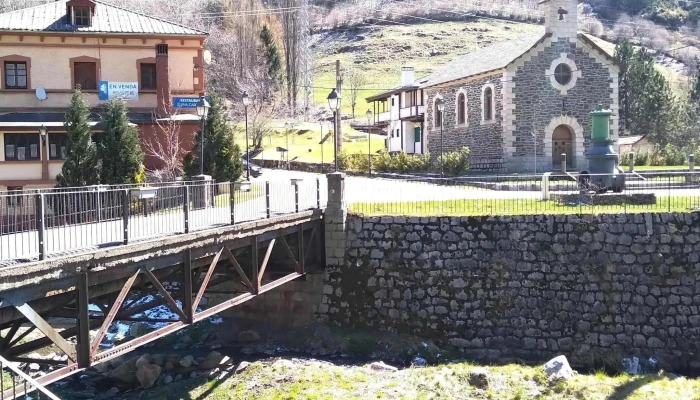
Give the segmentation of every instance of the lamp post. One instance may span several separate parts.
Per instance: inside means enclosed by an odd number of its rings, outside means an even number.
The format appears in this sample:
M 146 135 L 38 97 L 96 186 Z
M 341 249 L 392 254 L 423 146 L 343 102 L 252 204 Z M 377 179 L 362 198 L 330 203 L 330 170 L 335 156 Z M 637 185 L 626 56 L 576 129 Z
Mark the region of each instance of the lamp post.
M 441 163 L 440 161 L 441 167 L 441 177 L 444 177 L 444 148 L 443 143 L 444 143 L 443 139 L 444 127 L 444 103 L 442 99 L 437 99 L 437 105 L 438 111 L 440 114 L 440 155 Z
M 324 140 L 323 129 L 324 125 L 324 121 L 322 120 L 320 121 L 319 122 L 321 135 L 320 136 L 320 140 L 319 145 L 320 143 L 321 157 L 321 173 L 323 173 L 325 169 L 324 156 L 324 148 L 323 150 L 324 143 L 323 138 Z
M 201 120 L 200 147 L 200 175 L 204 175 L 204 156 L 205 136 L 206 120 L 208 116 L 210 105 L 205 96 L 201 95 L 199 101 L 197 105 L 197 113 Z
M 335 163 L 334 167 L 336 173 L 338 170 L 338 161 L 337 152 L 338 144 L 337 146 L 338 134 L 338 117 L 337 115 L 340 108 L 341 97 L 334 88 L 327 98 L 329 107 L 333 113 L 334 128 L 334 132 L 333 134 L 334 138 L 333 142 L 334 146 L 334 157 Z
M 287 167 L 289 171 L 290 169 L 289 156 L 290 149 L 289 144 L 289 132 L 290 130 L 293 126 L 293 124 L 289 122 L 286 122 L 284 126 L 285 126 L 286 132 L 286 155 Z
M 250 104 L 250 99 L 247 91 L 244 91 L 242 98 L 242 102 L 244 106 L 245 112 L 245 127 L 246 149 L 246 181 L 250 181 L 250 163 L 249 148 L 248 125 L 248 107 Z
M 368 169 L 369 175 L 371 178 L 372 172 L 371 148 L 371 119 L 373 114 L 371 110 L 369 108 L 366 112 L 366 116 L 368 121 Z

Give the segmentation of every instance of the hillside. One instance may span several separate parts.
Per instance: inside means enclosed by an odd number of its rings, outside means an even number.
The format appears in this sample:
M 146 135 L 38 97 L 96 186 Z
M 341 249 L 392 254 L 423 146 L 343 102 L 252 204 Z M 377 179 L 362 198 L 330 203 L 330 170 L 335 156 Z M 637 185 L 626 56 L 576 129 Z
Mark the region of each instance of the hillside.
M 479 18 L 472 21 L 378 26 L 359 25 L 355 27 L 323 31 L 313 36 L 315 66 L 314 83 L 314 101 L 324 107 L 329 90 L 335 86 L 335 60 L 340 60 L 346 76 L 352 71 L 359 71 L 365 75 L 367 81 L 360 93 L 356 109 L 356 117 L 363 118 L 368 106 L 363 98 L 393 88 L 399 84 L 401 66 L 412 66 L 416 68 L 416 77 L 424 76 L 456 57 L 484 46 L 507 40 L 542 29 L 539 25 Z M 682 90 L 688 79 L 675 68 L 669 68 L 669 63 L 665 62 L 658 67 L 678 92 Z M 352 113 L 347 84 L 344 88 L 343 114 Z M 596 38 L 597 43 L 608 52 L 614 53 L 615 44 Z

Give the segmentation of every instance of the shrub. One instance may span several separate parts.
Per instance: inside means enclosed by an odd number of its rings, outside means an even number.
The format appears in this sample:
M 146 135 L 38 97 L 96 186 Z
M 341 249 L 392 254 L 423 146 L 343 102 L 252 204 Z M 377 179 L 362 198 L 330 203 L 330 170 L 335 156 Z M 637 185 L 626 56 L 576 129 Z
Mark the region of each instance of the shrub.
M 604 32 L 604 26 L 601 21 L 594 17 L 586 17 L 581 20 L 580 25 L 582 30 L 593 35 L 597 36 L 601 36 Z
M 458 151 L 445 153 L 444 155 L 436 158 L 437 170 L 442 171 L 447 175 L 452 176 L 458 176 L 464 174 L 469 170 L 470 156 L 470 150 L 467 146 Z

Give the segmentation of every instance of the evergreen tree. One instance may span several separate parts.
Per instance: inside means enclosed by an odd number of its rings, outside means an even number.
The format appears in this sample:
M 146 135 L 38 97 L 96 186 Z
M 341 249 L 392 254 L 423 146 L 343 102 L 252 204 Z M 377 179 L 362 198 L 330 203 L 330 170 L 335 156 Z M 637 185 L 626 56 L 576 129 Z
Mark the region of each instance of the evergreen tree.
M 623 40 L 616 47 L 614 56 L 620 69 L 619 80 L 619 100 L 620 108 L 619 112 L 622 129 L 629 130 L 629 92 L 628 73 L 630 65 L 634 56 L 634 50 L 631 44 L 627 40 Z
M 696 59 L 696 65 L 697 65 L 690 90 L 690 102 L 695 105 L 700 105 L 700 60 Z
M 76 89 L 73 93 L 69 107 L 64 119 L 67 135 L 66 159 L 63 165 L 61 173 L 56 178 L 58 187 L 78 187 L 99 184 L 99 175 L 97 149 L 92 139 L 92 134 L 88 123 L 90 112 L 80 90 Z
M 204 152 L 204 173 L 211 176 L 215 180 L 221 182 L 238 180 L 242 173 L 241 151 L 238 145 L 234 143 L 233 129 L 229 124 L 226 117 L 227 113 L 222 99 L 215 95 L 211 97 L 211 107 L 206 122 Z M 195 144 L 191 152 L 184 157 L 184 173 L 189 177 L 195 176 L 200 174 L 201 129 L 195 136 Z
M 142 167 L 143 155 L 136 127 L 130 126 L 127 106 L 124 100 L 118 99 L 109 101 L 106 105 L 105 112 L 102 117 L 102 123 L 104 131 L 98 153 L 102 162 L 101 173 L 101 183 L 106 184 L 125 184 L 138 182 Z
M 263 52 L 267 67 L 268 67 L 268 73 L 271 79 L 276 83 L 281 83 L 282 77 L 282 64 L 280 54 L 278 48 L 271 31 L 266 24 L 264 25 L 260 34 L 260 38 L 263 44 Z

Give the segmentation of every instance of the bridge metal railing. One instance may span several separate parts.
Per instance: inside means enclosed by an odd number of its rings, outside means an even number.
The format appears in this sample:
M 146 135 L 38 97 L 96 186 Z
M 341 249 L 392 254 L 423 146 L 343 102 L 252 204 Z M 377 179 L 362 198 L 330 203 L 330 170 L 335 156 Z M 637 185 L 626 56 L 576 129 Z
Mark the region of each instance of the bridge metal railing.
M 53 394 L 40 384 L 12 363 L 0 356 L 0 400 L 30 399 L 45 400 L 60 400 L 60 398 Z
M 148 239 L 278 216 L 323 207 L 326 201 L 325 180 L 317 179 L 260 181 L 251 183 L 199 181 L 173 182 L 147 186 L 134 186 L 126 185 L 15 192 L 0 192 L 0 261 L 42 259 L 52 255 L 127 243 L 131 241 Z

